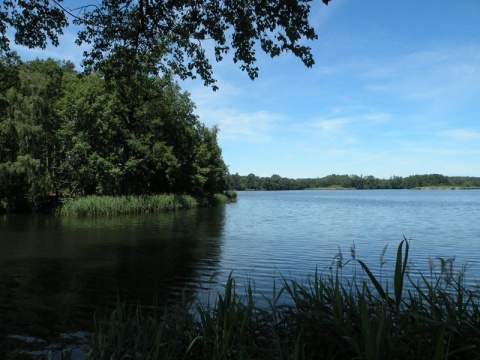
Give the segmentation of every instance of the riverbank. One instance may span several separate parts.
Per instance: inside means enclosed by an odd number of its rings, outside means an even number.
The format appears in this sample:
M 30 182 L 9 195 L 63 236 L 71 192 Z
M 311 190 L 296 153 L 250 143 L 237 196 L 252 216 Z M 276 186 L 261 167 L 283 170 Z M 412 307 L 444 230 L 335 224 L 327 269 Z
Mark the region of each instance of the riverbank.
M 309 188 L 305 189 L 306 191 L 311 190 L 357 190 L 356 188 L 350 187 L 346 187 L 334 185 L 333 186 L 323 187 Z
M 475 187 L 471 186 L 465 187 L 467 186 L 425 186 L 421 187 L 416 187 L 411 190 L 479 190 L 480 188 L 480 187 Z
M 408 189 L 401 189 L 404 190 L 479 190 L 480 188 L 480 187 L 474 187 L 454 186 L 424 186 L 420 187 L 416 187 Z M 308 188 L 303 190 L 360 190 L 400 190 L 398 189 L 359 189 L 352 187 L 345 187 L 334 185 L 332 186 L 326 187 Z
M 210 206 L 224 203 L 235 202 L 237 198 L 237 194 L 233 191 L 229 191 L 222 194 L 217 194 L 207 197 L 194 197 L 190 195 L 184 195 L 166 194 L 142 196 L 89 196 L 67 199 L 61 202 L 55 213 L 60 216 L 86 216 L 138 214 L 187 209 Z
M 430 274 L 422 274 L 418 283 L 409 277 L 409 244 L 406 239 L 399 244 L 392 277 L 386 286 L 385 279 L 375 277 L 365 263 L 355 258 L 355 248 L 352 246 L 351 257 L 347 262 L 341 257 L 335 257 L 332 269 L 316 273 L 303 282 L 282 277 L 281 287 L 273 288 L 273 296 L 266 298 L 268 307 L 257 307 L 252 283 L 245 284 L 245 295 L 238 295 L 234 277 L 230 275 L 223 291 L 209 304 L 189 300 L 185 296 L 177 303 L 164 306 L 145 307 L 120 303 L 112 313 L 95 321 L 95 330 L 84 356 L 86 360 L 119 358 L 146 359 L 335 359 L 467 359 L 480 357 L 480 306 L 477 294 L 463 286 L 464 268 L 455 271 L 454 258 L 446 259 L 438 258 L 440 266 L 431 265 Z M 345 266 L 354 266 L 353 279 L 348 280 L 341 275 Z

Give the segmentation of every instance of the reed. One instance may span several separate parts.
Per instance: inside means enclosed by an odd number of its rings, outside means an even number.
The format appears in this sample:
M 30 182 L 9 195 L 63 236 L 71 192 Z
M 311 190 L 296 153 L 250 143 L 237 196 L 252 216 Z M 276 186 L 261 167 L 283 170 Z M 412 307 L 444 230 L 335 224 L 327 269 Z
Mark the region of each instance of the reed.
M 213 303 L 202 303 L 183 296 L 179 303 L 150 308 L 147 313 L 141 306 L 127 306 L 121 303 L 109 317 L 96 320 L 94 335 L 86 359 L 331 359 L 469 359 L 480 358 L 480 312 L 479 299 L 474 292 L 463 285 L 464 266 L 456 273 L 453 259 L 438 259 L 440 267 L 431 269 L 429 278 L 420 274 L 414 282 L 407 270 L 409 243 L 405 238 L 398 246 L 396 261 L 389 284 L 385 285 L 373 274 L 365 263 L 357 259 L 352 249 L 351 259 L 344 263 L 340 250 L 333 262 L 338 266 L 329 273 L 317 271 L 303 282 L 282 278 L 280 288 L 274 288 L 274 297 L 266 299 L 268 306 L 258 307 L 251 285 L 247 283 L 242 296 L 238 293 L 234 278 L 230 275 L 223 292 L 216 297 Z M 362 273 L 349 280 L 341 271 L 348 264 L 358 264 Z
M 159 195 L 139 196 L 92 196 L 78 197 L 64 200 L 59 207 L 56 212 L 59 216 L 87 216 L 110 215 L 139 214 L 152 213 L 175 210 L 190 209 L 203 206 L 207 206 L 234 201 L 232 198 L 224 194 L 215 194 L 210 197 L 196 198 L 190 195 L 160 194 Z
M 234 190 L 229 190 L 225 192 L 225 196 L 228 198 L 229 202 L 233 202 L 237 201 L 237 192 Z
M 212 199 L 212 203 L 213 205 L 218 204 L 225 204 L 229 202 L 229 198 L 224 194 L 214 194 L 213 198 Z

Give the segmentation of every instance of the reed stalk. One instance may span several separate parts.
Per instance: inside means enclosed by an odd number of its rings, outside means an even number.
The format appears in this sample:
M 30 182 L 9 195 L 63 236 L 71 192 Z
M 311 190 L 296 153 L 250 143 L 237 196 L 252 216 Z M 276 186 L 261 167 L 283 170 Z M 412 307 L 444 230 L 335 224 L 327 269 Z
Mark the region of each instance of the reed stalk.
M 457 274 L 453 261 L 447 266 L 431 267 L 429 276 L 420 275 L 414 281 L 406 269 L 411 244 L 405 239 L 399 244 L 391 282 L 394 286 L 382 286 L 381 282 L 365 263 L 354 256 L 329 274 L 317 271 L 304 282 L 282 277 L 280 286 L 274 285 L 273 297 L 267 299 L 267 306 L 258 307 L 251 284 L 247 283 L 243 292 L 238 292 L 234 277 L 230 275 L 223 291 L 217 295 L 212 303 L 188 299 L 185 295 L 175 304 L 145 308 L 138 305 L 132 306 L 122 303 L 107 317 L 96 318 L 94 333 L 85 359 L 290 359 L 480 359 L 480 304 L 475 292 L 466 288 L 463 282 L 465 266 Z M 359 264 L 362 273 L 356 273 L 353 281 L 346 279 L 344 267 L 349 264 Z M 334 264 L 340 264 L 341 256 L 337 254 Z M 448 270 L 450 282 L 444 281 Z

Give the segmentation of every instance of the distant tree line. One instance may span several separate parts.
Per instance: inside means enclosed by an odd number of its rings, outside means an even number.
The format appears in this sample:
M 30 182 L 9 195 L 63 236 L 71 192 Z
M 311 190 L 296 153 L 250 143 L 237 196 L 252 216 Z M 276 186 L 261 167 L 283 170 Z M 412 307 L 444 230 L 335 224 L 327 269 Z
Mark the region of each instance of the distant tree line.
M 253 174 L 242 176 L 237 173 L 229 175 L 228 180 L 228 184 L 231 189 L 238 190 L 299 190 L 308 189 L 331 188 L 368 189 L 409 189 L 425 187 L 449 187 L 472 188 L 480 188 L 480 178 L 476 177 L 450 177 L 438 174 L 414 175 L 403 178 L 399 176 L 393 176 L 388 179 L 380 179 L 373 176 L 343 175 L 332 174 L 321 178 L 316 178 L 294 179 L 282 177 L 276 174 L 269 177 L 260 177 Z
M 217 127 L 209 128 L 200 122 L 194 112 L 195 106 L 187 93 L 181 91 L 178 85 L 166 78 L 144 74 L 140 61 L 124 71 L 121 77 L 114 76 L 120 71 L 113 57 L 101 72 L 83 75 L 76 72 L 72 63 L 51 60 L 24 62 L 16 56 L 0 56 L 0 211 L 20 211 L 41 210 L 44 205 L 62 197 L 78 195 L 138 195 L 163 193 L 186 194 L 202 196 L 224 191 L 227 187 L 228 170 L 217 142 Z M 114 67 L 116 72 L 109 73 Z

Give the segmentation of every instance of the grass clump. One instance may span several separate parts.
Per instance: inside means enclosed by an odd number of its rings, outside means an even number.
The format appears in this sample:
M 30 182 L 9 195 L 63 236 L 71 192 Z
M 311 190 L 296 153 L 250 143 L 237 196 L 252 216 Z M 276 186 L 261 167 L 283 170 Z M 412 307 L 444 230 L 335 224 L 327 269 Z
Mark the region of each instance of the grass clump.
M 419 274 L 415 281 L 409 274 L 408 267 L 409 242 L 405 239 L 398 245 L 396 261 L 391 278 L 386 284 L 372 273 L 365 263 L 355 258 L 355 246 L 351 248 L 351 259 L 345 262 L 342 255 L 336 255 L 330 271 L 316 272 L 302 283 L 292 279 L 282 278 L 282 283 L 271 298 L 266 298 L 268 305 L 258 306 L 251 285 L 247 284 L 242 296 L 237 293 L 234 277 L 230 276 L 223 292 L 217 296 L 213 304 L 191 301 L 183 297 L 180 303 L 146 309 L 139 306 L 130 307 L 121 303 L 109 317 L 96 320 L 94 335 L 85 359 L 329 359 L 469 359 L 480 358 L 480 309 L 478 296 L 463 285 L 464 268 L 456 275 L 454 271 L 454 259 L 437 258 L 440 265 L 437 271 L 431 266 L 429 278 Z M 354 279 L 341 276 L 342 270 L 349 263 L 355 265 Z

